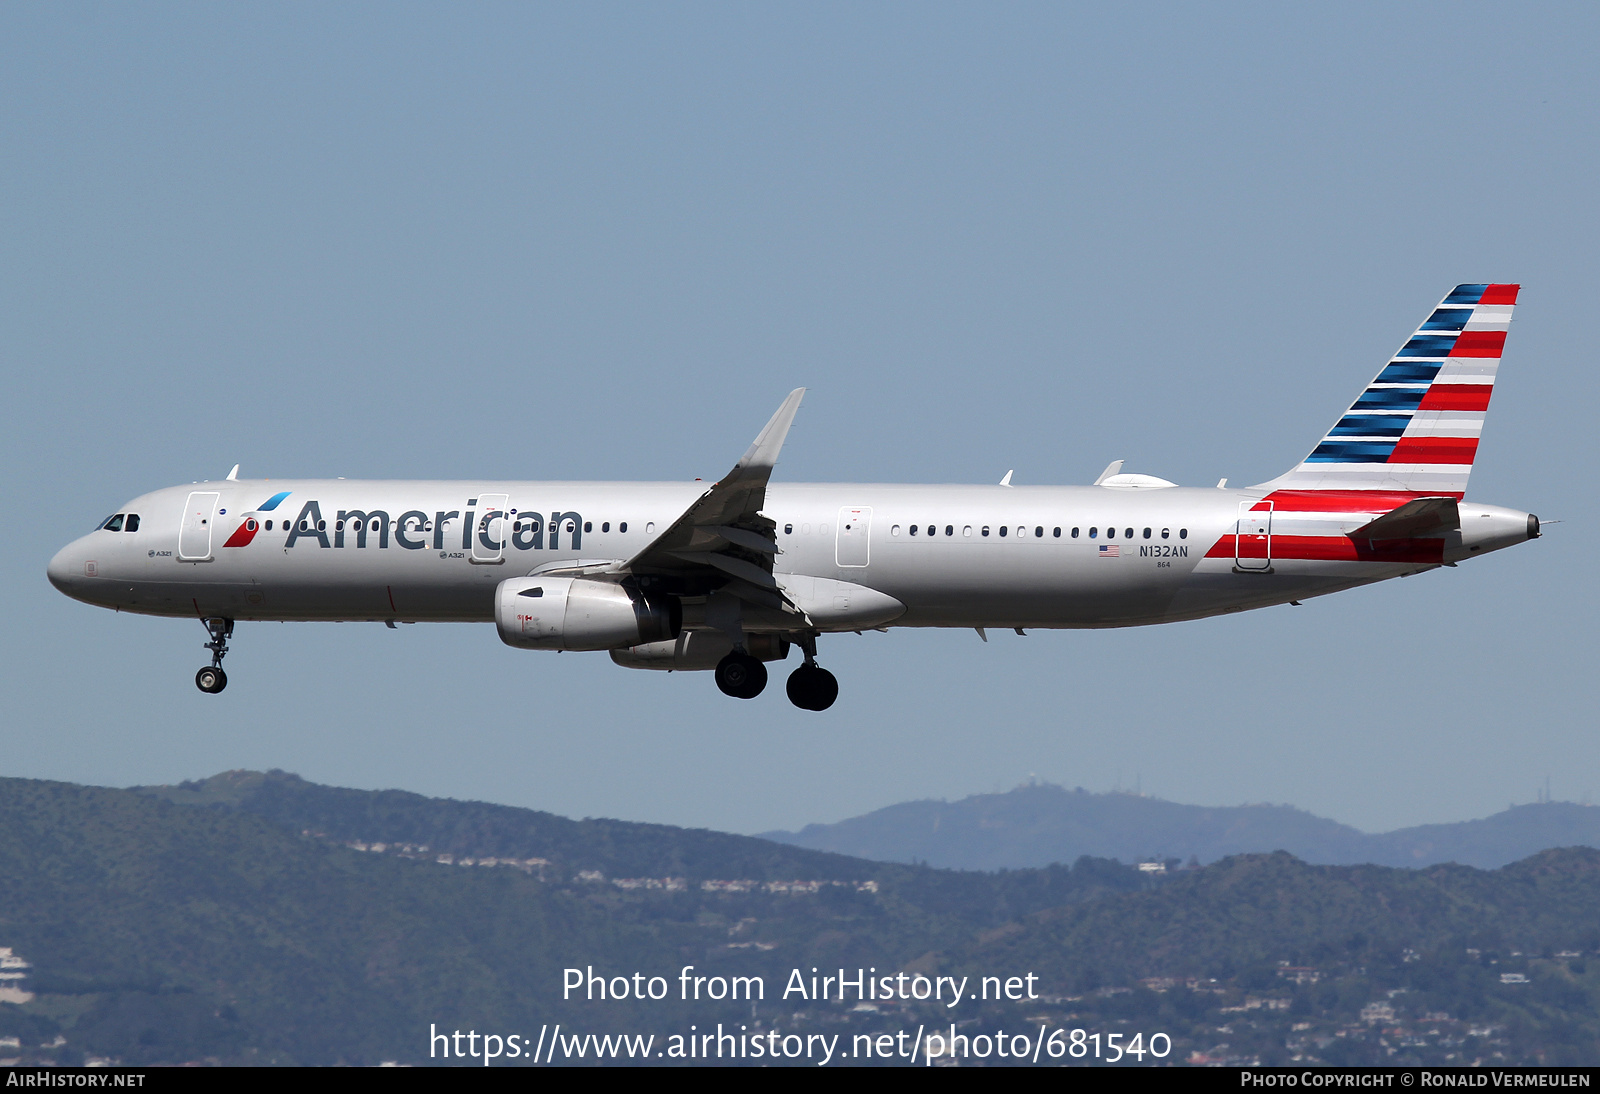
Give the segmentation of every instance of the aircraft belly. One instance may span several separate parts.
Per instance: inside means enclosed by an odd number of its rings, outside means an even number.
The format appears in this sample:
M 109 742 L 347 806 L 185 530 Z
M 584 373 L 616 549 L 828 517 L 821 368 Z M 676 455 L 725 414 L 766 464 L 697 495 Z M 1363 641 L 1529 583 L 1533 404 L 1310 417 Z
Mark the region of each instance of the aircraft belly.
M 869 573 L 855 578 L 905 602 L 908 611 L 893 625 L 929 627 L 958 626 L 1065 628 L 1126 626 L 1161 620 L 1184 575 L 1173 567 L 1157 567 L 1155 558 L 1139 558 L 1137 543 L 1112 556 L 1101 555 L 1097 544 L 1022 541 L 1017 543 L 985 545 L 981 559 L 966 549 L 941 545 L 925 552 L 885 550 L 875 559 Z

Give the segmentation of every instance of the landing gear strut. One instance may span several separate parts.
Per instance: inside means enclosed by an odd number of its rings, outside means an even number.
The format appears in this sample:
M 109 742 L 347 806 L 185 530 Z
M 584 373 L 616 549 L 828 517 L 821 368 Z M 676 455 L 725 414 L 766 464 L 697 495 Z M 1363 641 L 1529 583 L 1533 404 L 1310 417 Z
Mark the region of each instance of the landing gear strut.
M 763 691 L 768 679 L 768 673 L 763 663 L 740 650 L 734 650 L 721 660 L 715 670 L 716 683 L 720 690 L 731 697 L 743 699 L 753 699 Z
M 802 709 L 817 711 L 827 710 L 836 701 L 839 691 L 836 676 L 816 663 L 815 635 L 803 635 L 799 640 L 805 655 L 803 663 L 789 676 L 786 686 L 788 697 L 794 705 Z
M 227 677 L 221 666 L 222 661 L 228 650 L 227 639 L 232 635 L 234 620 L 212 616 L 203 620 L 211 640 L 203 646 L 212 652 L 212 664 L 199 670 L 195 678 L 196 685 L 203 693 L 214 694 L 221 692 L 227 686 Z

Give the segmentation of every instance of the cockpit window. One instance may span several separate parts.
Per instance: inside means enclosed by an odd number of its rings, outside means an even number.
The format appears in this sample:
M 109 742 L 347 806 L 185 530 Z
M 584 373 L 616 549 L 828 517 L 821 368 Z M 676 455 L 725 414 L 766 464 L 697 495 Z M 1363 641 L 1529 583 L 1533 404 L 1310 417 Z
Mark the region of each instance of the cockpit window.
M 124 514 L 119 513 L 107 519 L 101 527 L 103 530 L 114 531 L 121 531 L 123 526 L 124 518 Z
M 139 515 L 130 513 L 127 516 L 124 528 L 128 532 L 135 532 L 139 530 L 140 520 Z

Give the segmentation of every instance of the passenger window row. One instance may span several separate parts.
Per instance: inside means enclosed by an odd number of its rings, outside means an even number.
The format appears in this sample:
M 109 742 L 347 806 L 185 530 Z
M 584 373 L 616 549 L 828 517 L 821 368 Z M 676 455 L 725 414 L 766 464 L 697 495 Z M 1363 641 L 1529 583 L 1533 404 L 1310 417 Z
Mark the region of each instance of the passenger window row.
M 1047 534 L 1045 526 L 983 526 L 978 527 L 980 539 L 994 535 L 1001 539 L 1009 537 L 1043 539 Z M 1152 527 L 1144 527 L 1141 532 L 1133 527 L 1124 527 L 1120 535 L 1117 526 L 1108 526 L 1103 530 L 1104 539 L 1151 539 L 1158 535 L 1163 541 L 1172 537 L 1171 527 L 1160 528 L 1159 533 Z M 924 535 L 931 538 L 939 534 L 938 525 L 908 525 L 903 530 L 901 525 L 895 524 L 889 528 L 890 536 L 900 536 L 903 531 L 912 538 Z M 1099 526 L 1088 526 L 1086 538 L 1101 539 L 1102 530 Z M 1083 535 L 1083 526 L 1073 526 L 1067 534 L 1067 538 L 1076 539 Z M 1064 534 L 1062 526 L 1054 526 L 1049 531 L 1049 538 L 1062 539 Z M 943 534 L 947 537 L 955 536 L 955 525 L 944 525 Z M 1178 539 L 1187 540 L 1187 528 L 1178 528 L 1177 533 Z M 962 535 L 969 537 L 973 534 L 973 526 L 963 526 Z M 785 534 L 792 533 L 793 525 L 785 525 Z

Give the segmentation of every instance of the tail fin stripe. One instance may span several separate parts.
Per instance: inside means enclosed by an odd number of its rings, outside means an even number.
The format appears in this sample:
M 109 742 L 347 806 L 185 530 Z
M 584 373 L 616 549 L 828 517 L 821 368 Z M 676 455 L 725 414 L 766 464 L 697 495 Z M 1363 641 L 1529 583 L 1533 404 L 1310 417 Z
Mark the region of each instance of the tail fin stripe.
M 1491 286 L 1486 285 L 1460 285 L 1449 295 L 1445 299 L 1442 303 L 1447 305 L 1452 304 L 1465 304 L 1476 305 L 1480 303 L 1484 294 Z
M 1506 336 L 1506 331 L 1464 331 L 1458 336 L 1449 357 L 1480 357 L 1499 358 L 1502 354 Z
M 1474 317 L 1474 308 L 1439 308 L 1419 329 L 1425 331 L 1461 331 Z
M 1429 389 L 1422 387 L 1396 388 L 1369 389 L 1363 393 L 1351 407 L 1351 411 L 1385 410 L 1406 411 L 1415 410 Z
M 1479 442 L 1477 438 L 1429 437 L 1403 437 L 1394 447 L 1387 462 L 1393 464 L 1473 464 Z
M 1442 362 L 1426 362 L 1394 360 L 1378 376 L 1373 384 L 1406 383 L 1418 383 L 1426 385 L 1432 382 L 1442 366 Z
M 1391 436 L 1398 437 L 1404 433 L 1410 420 L 1407 416 L 1399 414 L 1379 415 L 1362 415 L 1348 414 L 1329 433 L 1329 437 L 1370 437 Z
M 1459 335 L 1453 334 L 1430 334 L 1413 336 L 1397 353 L 1396 357 L 1420 357 L 1429 358 L 1450 356 L 1453 350 Z
M 1418 411 L 1452 410 L 1482 412 L 1487 410 L 1492 392 L 1492 384 L 1435 384 L 1428 391 L 1418 406 Z

